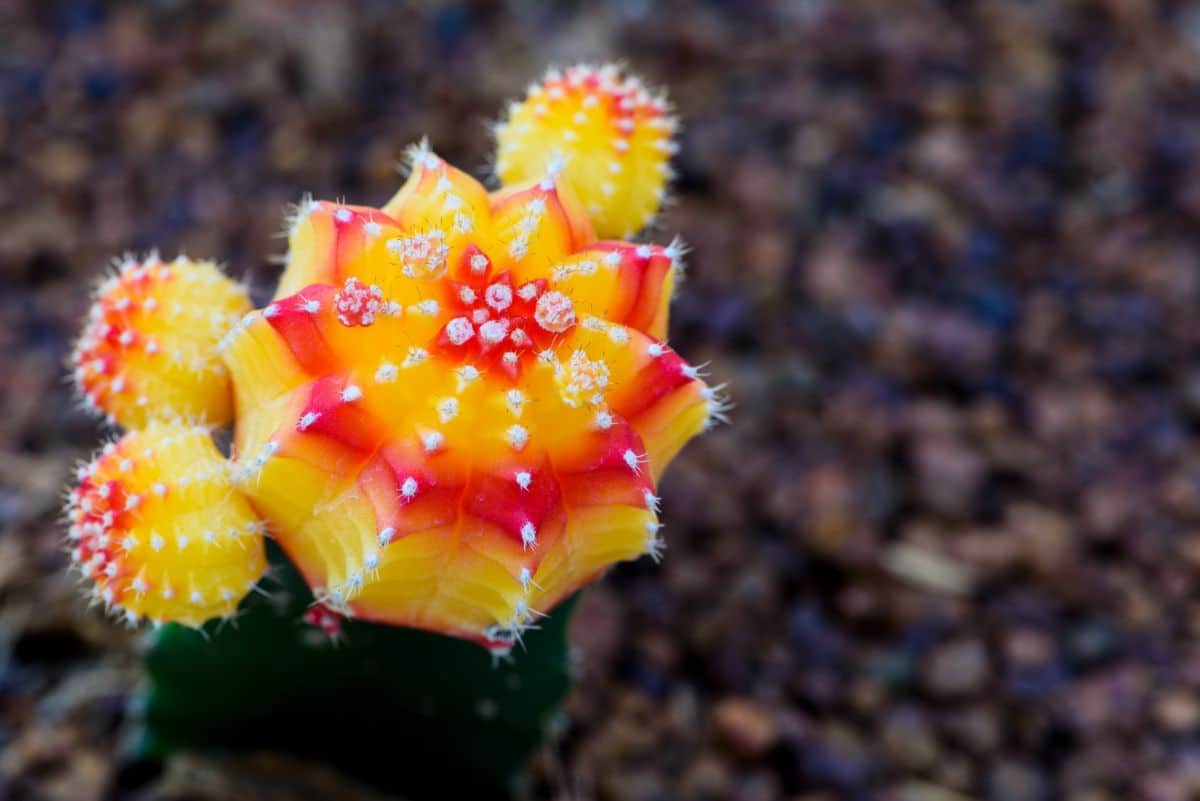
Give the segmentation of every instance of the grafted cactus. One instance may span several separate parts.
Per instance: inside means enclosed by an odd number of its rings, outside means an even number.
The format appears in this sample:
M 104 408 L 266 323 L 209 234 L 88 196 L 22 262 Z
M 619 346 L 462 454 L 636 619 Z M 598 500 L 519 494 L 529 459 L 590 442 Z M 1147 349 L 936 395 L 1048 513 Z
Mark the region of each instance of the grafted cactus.
M 311 608 L 287 613 L 333 636 L 346 620 L 426 630 L 481 644 L 505 657 L 537 621 L 612 564 L 663 550 L 656 482 L 678 450 L 726 410 L 716 388 L 665 343 L 669 303 L 680 274 L 684 247 L 597 239 L 641 230 L 660 206 L 674 127 L 664 102 L 610 68 L 552 72 L 499 131 L 499 190 L 491 191 L 420 144 L 409 151 L 410 177 L 393 198 L 379 208 L 304 200 L 290 219 L 289 252 L 276 297 L 252 312 L 243 292 L 208 263 L 129 261 L 102 288 L 77 352 L 75 376 L 89 403 L 131 430 L 84 469 L 70 509 L 76 561 L 100 602 L 127 618 L 197 625 L 212 617 L 229 617 L 263 572 L 263 533 L 275 540 L 311 593 Z M 205 430 L 175 420 L 234 425 L 230 458 L 221 457 Z

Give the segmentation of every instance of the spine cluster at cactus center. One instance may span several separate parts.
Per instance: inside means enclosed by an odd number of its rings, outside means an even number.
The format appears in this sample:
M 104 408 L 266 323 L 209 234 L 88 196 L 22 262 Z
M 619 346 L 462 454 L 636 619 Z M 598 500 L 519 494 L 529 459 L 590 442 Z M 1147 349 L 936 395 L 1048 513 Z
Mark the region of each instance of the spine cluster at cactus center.
M 81 470 L 69 502 L 71 554 L 97 601 L 126 620 L 196 624 L 231 614 L 264 573 L 263 536 L 274 538 L 312 589 L 321 611 L 312 620 L 355 618 L 446 633 L 505 653 L 542 614 L 617 562 L 662 552 L 656 482 L 682 445 L 724 415 L 725 403 L 701 372 L 665 343 L 669 305 L 681 274 L 682 245 L 619 241 L 650 223 L 665 193 L 675 123 L 663 99 L 613 68 L 577 67 L 546 75 L 497 127 L 499 188 L 491 191 L 420 144 L 409 151 L 410 177 L 381 208 L 304 200 L 289 219 L 289 252 L 277 294 L 264 308 L 252 311 L 244 290 L 208 262 L 127 259 L 101 287 L 74 358 L 73 373 L 88 404 L 128 431 Z M 231 456 L 221 456 L 210 435 L 232 424 Z

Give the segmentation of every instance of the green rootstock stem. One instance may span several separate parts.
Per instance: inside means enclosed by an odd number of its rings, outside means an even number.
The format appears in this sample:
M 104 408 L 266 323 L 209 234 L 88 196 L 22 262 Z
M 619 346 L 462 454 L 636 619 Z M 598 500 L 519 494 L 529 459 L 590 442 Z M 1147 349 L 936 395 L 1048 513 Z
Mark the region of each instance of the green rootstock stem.
M 292 567 L 274 550 L 275 575 L 284 587 L 273 590 L 271 599 L 251 596 L 236 623 L 201 632 L 173 625 L 161 629 L 144 658 L 150 686 L 144 698 L 141 756 L 159 758 L 179 749 L 244 750 L 255 748 L 279 749 L 337 766 L 388 792 L 400 792 L 413 799 L 457 797 L 466 791 L 486 791 L 499 798 L 507 794 L 528 756 L 542 740 L 548 723 L 569 686 L 566 627 L 574 599 L 562 604 L 514 649 L 511 661 L 494 665 L 490 654 L 477 645 L 426 632 L 346 620 L 337 645 L 300 621 L 312 596 Z

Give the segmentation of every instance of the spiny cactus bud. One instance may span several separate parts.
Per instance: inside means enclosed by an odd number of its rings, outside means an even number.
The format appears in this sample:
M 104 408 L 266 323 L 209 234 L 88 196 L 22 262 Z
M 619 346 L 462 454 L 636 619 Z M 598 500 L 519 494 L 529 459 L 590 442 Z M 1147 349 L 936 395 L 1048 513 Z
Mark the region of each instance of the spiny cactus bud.
M 286 286 L 310 282 L 250 316 L 231 336 L 224 353 L 237 393 L 236 477 L 325 607 L 343 615 L 454 634 L 505 652 L 539 616 L 614 562 L 661 550 L 655 481 L 681 446 L 725 410 L 722 401 L 693 368 L 663 343 L 671 288 L 682 247 L 599 242 L 570 187 L 553 173 L 494 194 L 423 147 L 413 153 L 413 175 L 383 210 L 313 202 L 295 222 Z
M 259 581 L 266 568 L 262 523 L 229 479 L 229 463 L 219 454 L 206 429 L 176 423 L 152 422 L 145 429 L 132 431 L 105 447 L 95 459 L 78 470 L 79 485 L 71 491 L 67 510 L 72 561 L 92 587 L 93 598 L 132 625 L 144 617 L 155 623 L 174 622 L 197 626 L 210 619 L 231 616 L 246 593 Z
M 507 119 L 497 127 L 497 173 L 505 186 L 535 179 L 561 169 L 562 180 L 579 196 L 601 238 L 630 237 L 647 226 L 661 206 L 670 172 L 668 161 L 677 147 L 672 140 L 676 125 L 663 98 L 648 91 L 636 77 L 622 77 L 618 69 L 611 65 L 598 68 L 577 65 L 562 72 L 551 70 L 540 84 L 531 85 L 524 101 L 511 104 Z
M 194 262 L 181 257 L 168 264 L 152 255 L 141 261 L 128 257 L 100 287 L 89 313 L 88 322 L 72 356 L 73 378 L 87 405 L 127 428 L 136 428 L 153 419 L 189 418 L 222 425 L 232 418 L 232 396 L 227 372 L 215 348 L 224 334 L 252 307 L 243 288 L 223 275 L 213 262 Z

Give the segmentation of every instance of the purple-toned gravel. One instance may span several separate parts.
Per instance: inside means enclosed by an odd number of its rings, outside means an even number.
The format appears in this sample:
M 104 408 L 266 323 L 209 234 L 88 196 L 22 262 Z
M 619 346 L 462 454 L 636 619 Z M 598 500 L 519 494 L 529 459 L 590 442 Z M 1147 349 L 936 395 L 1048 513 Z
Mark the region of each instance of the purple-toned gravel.
M 693 249 L 672 322 L 672 341 L 732 388 L 734 420 L 686 449 L 662 486 L 668 552 L 663 563 L 624 565 L 586 595 L 576 618 L 579 677 L 555 738 L 530 766 L 528 797 L 564 801 L 1104 801 L 1200 799 L 1200 193 L 1200 4 L 1143 0 L 650 2 L 446 6 L 253 0 L 240 3 L 0 1 L 0 800 L 376 799 L 336 773 L 266 757 L 176 759 L 158 776 L 115 759 L 124 700 L 138 678 L 130 638 L 84 607 L 65 569 L 56 517 L 62 484 L 101 431 L 74 407 L 62 366 L 91 282 L 114 254 L 151 247 L 221 259 L 265 293 L 275 277 L 284 207 L 305 193 L 379 204 L 394 191 L 402 148 L 424 134 L 444 156 L 483 175 L 490 159 L 489 119 L 548 64 L 616 58 L 670 92 L 684 121 L 674 202 L 653 237 L 682 236 Z

